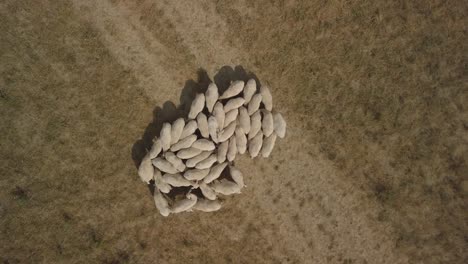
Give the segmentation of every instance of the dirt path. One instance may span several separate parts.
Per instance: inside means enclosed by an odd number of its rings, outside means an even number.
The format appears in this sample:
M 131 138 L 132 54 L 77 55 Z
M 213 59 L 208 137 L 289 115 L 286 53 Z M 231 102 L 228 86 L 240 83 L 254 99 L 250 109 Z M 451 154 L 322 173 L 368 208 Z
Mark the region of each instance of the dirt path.
M 219 1 L 80 1 L 44 1 L 28 4 L 15 1 L 0 2 L 0 113 L 0 176 L 0 259 L 7 263 L 179 263 L 188 261 L 202 263 L 466 263 L 467 232 L 466 213 L 468 139 L 466 135 L 468 120 L 465 64 L 467 57 L 466 14 L 468 10 L 463 1 L 398 4 L 385 1 L 335 2 L 305 1 L 239 1 L 230 4 Z M 146 186 L 139 181 L 134 164 L 135 142 L 155 127 L 147 126 L 154 119 L 171 119 L 171 109 L 186 101 L 181 92 L 202 86 L 196 83 L 201 68 L 215 81 L 223 81 L 218 72 L 229 75 L 251 72 L 272 87 L 276 107 L 284 114 L 289 126 L 287 138 L 279 141 L 270 159 L 251 160 L 244 156 L 237 162 L 245 173 L 248 186 L 242 194 L 227 200 L 222 211 L 212 214 L 189 214 L 165 218 L 159 216 Z

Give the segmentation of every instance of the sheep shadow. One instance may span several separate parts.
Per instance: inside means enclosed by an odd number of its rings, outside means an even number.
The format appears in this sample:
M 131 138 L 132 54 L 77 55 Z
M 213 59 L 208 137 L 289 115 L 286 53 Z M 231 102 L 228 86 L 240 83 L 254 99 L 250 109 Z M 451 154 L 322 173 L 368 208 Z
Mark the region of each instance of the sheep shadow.
M 133 144 L 131 156 L 136 168 L 138 168 L 143 158 L 150 149 L 153 143 L 153 139 L 158 136 L 161 130 L 163 123 L 167 122 L 171 123 L 180 117 L 187 118 L 192 103 L 197 93 L 204 93 L 207 89 L 209 84 L 214 82 L 217 86 L 221 95 L 229 86 L 232 81 L 238 80 L 242 80 L 245 82 L 250 79 L 255 79 L 258 86 L 261 85 L 257 77 L 254 73 L 246 71 L 242 66 L 238 65 L 233 68 L 230 66 L 223 66 L 214 76 L 213 80 L 211 80 L 206 70 L 202 68 L 197 70 L 197 80 L 190 79 L 186 81 L 181 93 L 178 107 L 173 102 L 169 101 L 164 102 L 162 106 L 163 107 L 157 106 L 153 109 L 153 119 L 147 126 L 142 136 Z M 154 192 L 154 184 L 149 184 L 148 186 L 152 196 Z M 138 177 L 137 172 L 133 176 Z

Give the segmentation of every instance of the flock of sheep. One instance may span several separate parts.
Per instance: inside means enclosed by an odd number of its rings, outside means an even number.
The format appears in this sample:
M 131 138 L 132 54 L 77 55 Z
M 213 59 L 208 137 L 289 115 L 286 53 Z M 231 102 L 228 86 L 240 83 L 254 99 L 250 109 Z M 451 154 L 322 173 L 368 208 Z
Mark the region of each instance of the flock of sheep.
M 144 182 L 149 184 L 152 179 L 155 185 L 154 196 L 155 204 L 161 215 L 166 216 L 172 213 L 196 210 L 207 212 L 215 211 L 221 209 L 221 203 L 217 198 L 217 194 L 228 195 L 239 193 L 244 186 L 243 176 L 241 171 L 232 165 L 237 154 L 249 153 L 251 158 L 259 156 L 268 157 L 272 151 L 277 137 L 284 138 L 286 131 L 286 124 L 281 114 L 273 111 L 272 96 L 268 86 L 261 86 L 257 92 L 257 84 L 253 78 L 246 82 L 242 81 L 234 81 L 220 97 L 216 84 L 211 83 L 205 93 L 198 93 L 192 103 L 187 119 L 180 118 L 171 123 L 164 123 L 160 132 L 159 138 L 156 137 L 150 150 L 143 159 L 138 171 L 139 175 Z M 183 191 L 188 189 L 182 199 L 172 199 L 168 194 L 178 189 Z

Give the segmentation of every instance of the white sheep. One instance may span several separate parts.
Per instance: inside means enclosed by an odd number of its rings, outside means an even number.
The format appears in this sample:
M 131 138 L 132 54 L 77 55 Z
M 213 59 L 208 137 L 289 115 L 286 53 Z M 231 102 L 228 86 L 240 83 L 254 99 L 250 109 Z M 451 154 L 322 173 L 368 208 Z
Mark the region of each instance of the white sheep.
M 175 168 L 180 172 L 181 172 L 185 171 L 186 167 L 186 166 L 183 161 L 179 158 L 172 152 L 166 152 L 164 155 L 165 159 L 170 162 L 173 166 Z
M 213 142 L 218 143 L 218 139 L 217 135 L 218 125 L 216 118 L 214 116 L 210 116 L 208 119 L 208 127 L 209 133 Z
M 212 166 L 217 160 L 216 154 L 212 154 L 207 158 L 206 159 L 199 162 L 195 167 L 197 169 L 207 169 L 212 167 Z
M 258 93 L 254 95 L 253 96 L 251 100 L 248 105 L 248 114 L 251 115 L 256 112 L 259 108 L 262 101 L 262 95 Z
M 193 180 L 197 181 L 201 180 L 207 176 L 209 174 L 210 170 L 209 168 L 205 169 L 192 169 L 185 171 L 184 175 L 183 176 L 188 180 Z
M 161 140 L 159 139 L 157 139 L 154 141 L 149 153 L 150 159 L 153 159 L 157 157 L 161 151 L 162 149 Z
M 194 210 L 196 210 L 204 212 L 211 212 L 216 211 L 220 209 L 222 205 L 221 204 L 219 201 L 215 200 L 198 199 L 196 204 L 193 207 Z
M 231 138 L 235 131 L 236 126 L 236 122 L 231 122 L 231 124 L 230 124 L 220 132 L 219 132 L 218 136 L 218 140 L 219 142 L 223 142 Z
M 227 166 L 227 162 L 223 162 L 212 167 L 209 173 L 203 180 L 207 184 L 220 177 L 220 176 L 222 172 L 225 168 Z
M 185 138 L 189 136 L 194 134 L 198 127 L 198 125 L 196 121 L 194 120 L 190 120 L 185 126 L 180 137 L 180 140 Z
M 227 156 L 228 161 L 232 162 L 235 158 L 237 153 L 237 149 L 236 138 L 237 137 L 233 136 L 229 139 L 228 151 L 227 154 L 226 158 Z
M 237 108 L 235 109 L 233 109 L 226 113 L 225 118 L 224 125 L 225 127 L 232 123 L 230 122 L 236 121 L 239 111 Z
M 245 100 L 245 99 L 241 97 L 237 97 L 237 98 L 230 99 L 224 106 L 224 112 L 227 113 L 232 110 L 235 109 L 237 109 L 244 104 Z
M 280 113 L 276 113 L 273 115 L 274 123 L 274 130 L 278 137 L 283 138 L 284 138 L 286 131 L 286 123 L 283 117 Z
M 151 159 L 150 157 L 150 153 L 147 153 L 142 160 L 140 165 L 138 169 L 138 173 L 140 177 L 143 182 L 149 183 L 151 179 L 153 179 L 154 172 L 154 168 L 152 165 Z
M 181 140 L 172 146 L 171 146 L 170 150 L 174 152 L 176 152 L 182 149 L 185 149 L 191 147 L 193 143 L 197 140 L 197 136 L 194 134 L 191 135 L 186 137 Z
M 244 181 L 243 179 L 243 175 L 241 171 L 233 166 L 229 166 L 231 176 L 235 183 L 236 182 L 241 188 L 245 187 Z
M 191 209 L 197 202 L 198 197 L 195 195 L 190 193 L 188 194 L 187 194 L 185 199 L 181 200 L 175 202 L 172 207 L 171 210 L 172 213 L 178 213 L 191 210 Z
M 242 92 L 244 85 L 244 81 L 242 81 L 238 80 L 231 83 L 231 84 L 225 92 L 218 98 L 221 99 L 226 99 L 237 95 L 241 92 Z
M 174 187 L 181 187 L 192 186 L 193 184 L 194 183 L 190 181 L 185 178 L 179 173 L 175 174 L 166 174 L 162 176 L 162 180 L 166 183 Z
M 172 124 L 171 131 L 171 145 L 172 145 L 178 142 L 180 138 L 182 133 L 185 126 L 185 122 L 183 118 L 179 118 Z
M 205 96 L 206 106 L 210 114 L 213 110 L 213 108 L 218 99 L 219 95 L 218 88 L 215 83 L 210 83 L 208 87 L 206 93 L 205 91 Z
M 219 163 L 223 163 L 226 159 L 226 157 L 228 149 L 228 141 L 225 141 L 218 145 L 218 147 L 217 158 Z
M 217 102 L 214 106 L 214 108 L 212 114 L 216 119 L 217 120 L 218 128 L 220 129 L 224 127 L 225 114 L 223 106 L 221 102 Z
M 243 154 L 246 152 L 247 148 L 247 138 L 242 128 L 243 127 L 237 126 L 235 132 L 235 137 L 237 146 L 237 150 L 239 154 Z
M 191 147 L 199 149 L 203 151 L 211 151 L 215 149 L 215 145 L 212 140 L 206 139 L 198 139 L 193 143 Z
M 167 217 L 171 212 L 171 208 L 170 210 L 168 202 L 166 199 L 161 193 L 157 187 L 156 187 L 154 191 L 154 192 L 153 196 L 156 208 L 157 208 L 162 216 Z
M 263 116 L 262 123 L 262 130 L 264 134 L 266 137 L 270 136 L 273 132 L 274 131 L 273 116 L 271 112 L 267 110 L 263 109 L 262 112 Z
M 164 193 L 168 193 L 171 191 L 172 187 L 167 183 L 163 181 L 162 176 L 160 171 L 156 169 L 154 172 L 153 179 L 154 177 L 154 183 L 157 188 L 162 192 Z
M 250 130 L 248 134 L 248 138 L 249 140 L 256 136 L 261 129 L 261 126 L 262 124 L 260 111 L 256 111 L 251 117 L 251 123 Z
M 271 153 L 275 144 L 277 136 L 276 133 L 272 133 L 269 137 L 266 137 L 263 141 L 263 145 L 261 151 L 263 157 L 265 158 L 269 157 L 269 156 Z
M 160 157 L 157 158 L 152 160 L 152 164 L 157 168 L 162 171 L 166 173 L 177 173 L 178 171 L 170 162 Z
M 256 91 L 256 81 L 253 79 L 249 79 L 251 80 L 248 80 L 245 86 L 243 91 L 244 99 L 245 100 L 244 105 L 248 105 Z
M 201 191 L 205 198 L 209 199 L 210 200 L 216 200 L 217 198 L 217 196 L 213 189 L 210 187 L 204 182 L 200 182 L 198 187 L 199 187 Z
M 199 113 L 196 118 L 197 122 L 198 128 L 203 138 L 209 138 L 209 134 L 207 118 L 205 114 L 201 113 Z
M 170 148 L 171 144 L 171 124 L 167 123 L 163 123 L 162 128 L 160 132 L 160 136 L 161 144 L 163 151 L 167 151 Z
M 263 139 L 263 133 L 259 132 L 254 138 L 249 141 L 248 151 L 249 151 L 251 158 L 253 158 L 257 157 L 262 147 Z
M 179 150 L 176 155 L 181 159 L 189 159 L 194 157 L 202 152 L 203 151 L 197 148 L 191 147 L 190 148 Z
M 248 134 L 250 130 L 250 117 L 246 108 L 244 107 L 240 107 L 239 110 L 239 116 L 238 114 L 239 123 L 242 128 L 244 132 L 244 133 Z
M 225 179 L 223 179 L 219 181 L 217 180 L 213 182 L 213 183 L 209 185 L 215 192 L 225 195 L 231 195 L 237 193 L 241 193 L 241 188 L 237 183 L 229 181 Z
M 260 88 L 260 92 L 262 96 L 262 101 L 266 110 L 271 111 L 273 106 L 272 95 L 269 88 L 265 85 L 262 85 Z
M 186 163 L 186 167 L 192 168 L 196 166 L 200 161 L 204 160 L 209 157 L 212 153 L 214 151 L 204 151 L 202 152 L 196 156 L 187 160 Z
M 203 109 L 205 105 L 205 98 L 204 94 L 200 93 L 198 94 L 197 94 L 192 102 L 189 114 L 188 113 L 188 118 L 190 119 L 194 119 Z

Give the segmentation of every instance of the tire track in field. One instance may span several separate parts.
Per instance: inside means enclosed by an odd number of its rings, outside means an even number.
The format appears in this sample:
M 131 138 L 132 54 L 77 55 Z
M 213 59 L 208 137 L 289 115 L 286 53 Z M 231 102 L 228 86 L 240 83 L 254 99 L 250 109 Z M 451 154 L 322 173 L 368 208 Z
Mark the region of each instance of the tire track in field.
M 210 1 L 165 1 L 164 4 L 157 2 L 156 3 L 164 12 L 165 16 L 170 19 L 181 38 L 184 44 L 196 58 L 198 67 L 202 67 L 207 69 L 209 73 L 214 73 L 214 70 L 224 65 L 233 65 L 243 64 L 246 57 L 244 52 L 234 47 L 228 43 L 229 33 L 229 29 L 226 23 L 223 19 L 216 11 L 215 7 Z
M 171 51 L 163 45 L 155 38 L 151 34 L 146 28 L 142 27 L 132 14 L 123 8 L 116 4 L 112 4 L 107 1 L 96 1 L 81 0 L 77 1 L 73 1 L 78 16 L 81 16 L 95 26 L 100 33 L 103 41 L 107 46 L 110 52 L 122 65 L 135 73 L 134 76 L 150 98 L 154 99 L 158 99 L 158 95 L 162 94 L 172 96 L 168 99 L 176 99 L 176 95 L 173 91 L 180 88 L 177 81 L 177 70 L 170 68 L 170 64 L 167 63 Z M 159 97 L 158 101 L 162 101 Z

